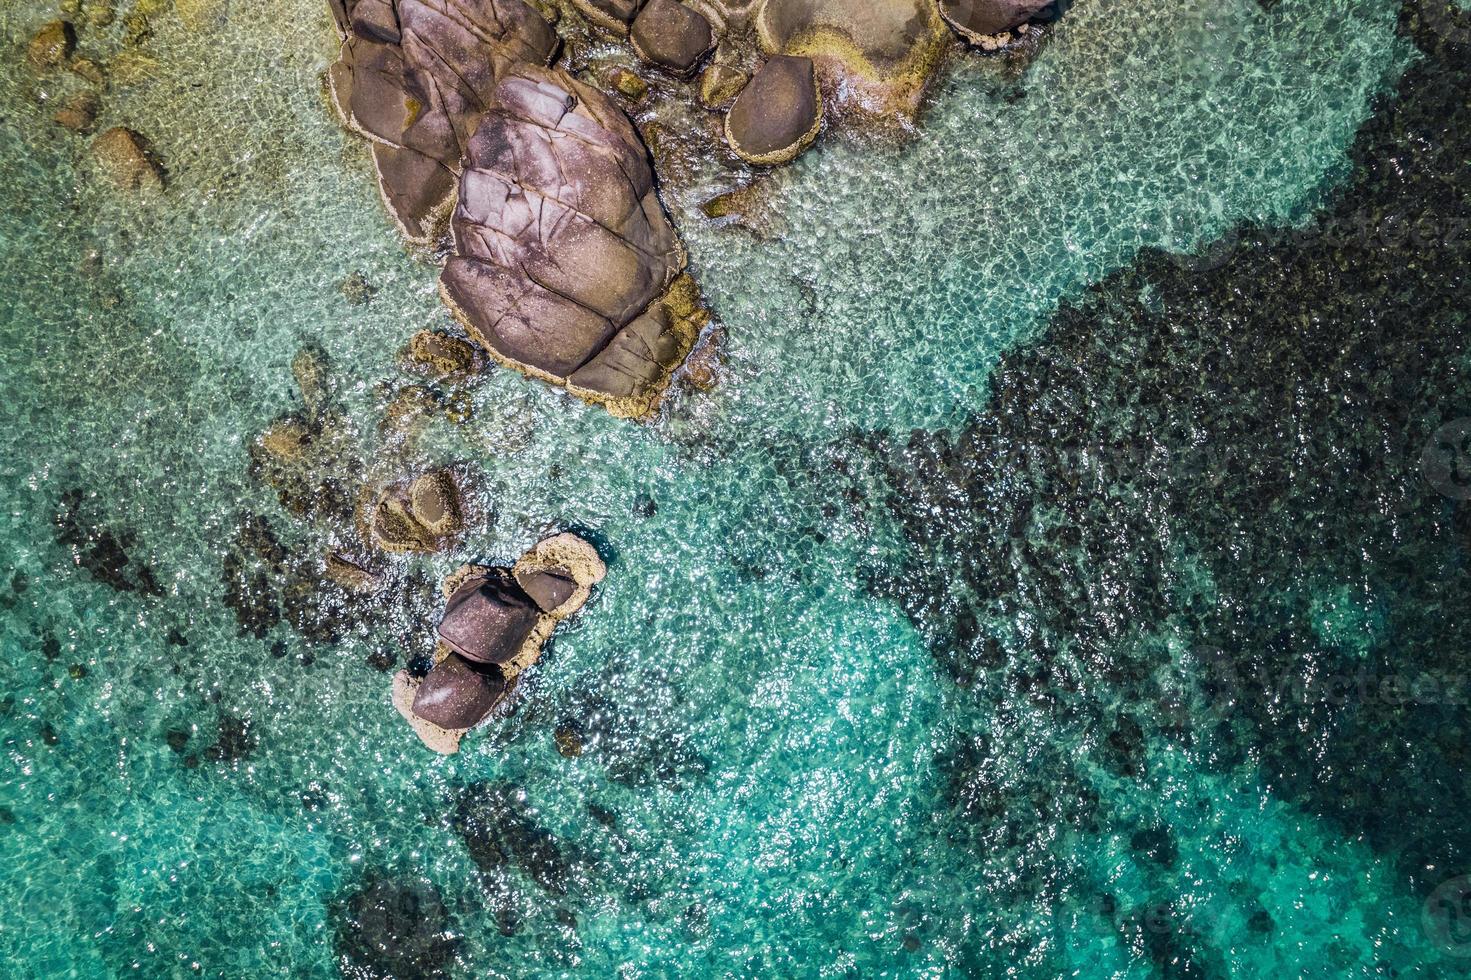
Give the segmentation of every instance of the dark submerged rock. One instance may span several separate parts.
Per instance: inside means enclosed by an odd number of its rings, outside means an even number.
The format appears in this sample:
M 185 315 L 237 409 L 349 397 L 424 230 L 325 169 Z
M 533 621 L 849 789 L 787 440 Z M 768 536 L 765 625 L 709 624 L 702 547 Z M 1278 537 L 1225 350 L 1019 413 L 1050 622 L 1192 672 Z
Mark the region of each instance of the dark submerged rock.
M 538 823 L 521 790 L 505 783 L 479 782 L 466 787 L 460 792 L 452 818 L 452 825 L 466 845 L 472 860 L 482 872 L 493 876 L 517 866 L 544 890 L 556 895 L 566 894 L 573 883 L 575 866 L 555 837 Z
M 675 0 L 647 0 L 632 25 L 631 38 L 634 49 L 641 58 L 677 74 L 686 75 L 692 72 L 698 64 L 714 47 L 715 39 L 710 22 L 702 14 Z
M 762 165 L 788 163 L 814 142 L 820 130 L 823 110 L 813 62 L 805 57 L 777 55 L 767 60 L 735 99 L 727 116 L 725 131 L 730 147 L 747 162 Z
M 439 638 L 454 651 L 469 660 L 484 664 L 502 664 L 512 659 L 527 641 L 539 617 L 539 611 L 532 599 L 509 574 L 499 573 L 473 579 L 460 587 L 449 600 L 438 630 Z
M 507 689 L 505 678 L 497 666 L 473 663 L 452 652 L 429 672 L 418 689 L 412 704 L 414 714 L 442 728 L 453 730 L 471 728 L 483 720 L 503 697 Z
M 398 880 L 373 874 L 341 907 L 335 943 L 344 975 L 355 980 L 377 980 L 382 977 L 449 978 L 459 940 L 453 934 L 451 915 L 436 887 L 423 879 Z

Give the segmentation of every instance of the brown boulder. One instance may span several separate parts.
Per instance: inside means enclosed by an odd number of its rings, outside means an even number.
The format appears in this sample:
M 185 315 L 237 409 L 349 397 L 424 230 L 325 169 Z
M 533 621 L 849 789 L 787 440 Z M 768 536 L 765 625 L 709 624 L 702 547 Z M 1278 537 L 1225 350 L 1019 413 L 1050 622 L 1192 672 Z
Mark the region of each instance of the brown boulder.
M 469 660 L 484 664 L 504 664 L 515 658 L 531 635 L 541 615 L 535 603 L 507 572 L 497 569 L 494 573 L 474 578 L 462 585 L 450 598 L 438 629 L 439 638 L 455 652 Z
M 520 571 L 515 576 L 517 582 L 543 612 L 551 613 L 565 605 L 573 596 L 579 587 L 574 578 L 564 570 L 559 569 Z
M 415 693 L 411 709 L 415 715 L 432 724 L 451 731 L 471 728 L 485 718 L 505 694 L 508 684 L 498 667 L 474 664 L 451 652 L 426 675 Z
M 700 13 L 675 0 L 647 0 L 633 23 L 630 36 L 635 52 L 643 59 L 677 74 L 686 75 L 692 72 L 701 59 L 713 49 L 715 40 L 710 22 Z
M 505 77 L 468 148 L 453 222 L 454 251 L 441 276 L 441 296 L 472 337 L 501 362 L 560 385 L 601 355 L 665 290 L 684 265 L 684 253 L 656 195 L 646 149 L 626 116 L 601 92 L 561 72 L 524 65 Z M 606 390 L 589 383 L 576 392 L 615 411 L 627 385 Z M 666 370 L 653 372 L 650 382 L 658 388 L 683 355 L 680 351 Z
M 75 49 L 76 39 L 74 29 L 68 21 L 55 20 L 45 24 L 31 40 L 27 49 L 27 58 L 32 66 L 39 69 L 57 68 L 64 65 Z
M 1042 14 L 1055 4 L 1052 0 L 940 0 L 939 7 L 941 15 L 954 31 L 971 43 L 990 47 L 986 42 L 996 36 L 1013 30 Z
M 571 0 L 572 4 L 591 21 L 595 24 L 619 34 L 625 34 L 638 11 L 640 0 Z
M 769 59 L 738 95 L 726 118 L 725 131 L 728 144 L 743 160 L 758 165 L 774 165 L 790 162 L 814 142 L 821 128 L 823 108 L 812 61 L 808 58 L 778 55 Z
M 121 127 L 114 127 L 104 132 L 94 139 L 92 145 L 93 155 L 104 174 L 121 189 L 135 191 L 146 188 L 160 189 L 164 186 L 165 175 L 144 138 L 132 130 Z

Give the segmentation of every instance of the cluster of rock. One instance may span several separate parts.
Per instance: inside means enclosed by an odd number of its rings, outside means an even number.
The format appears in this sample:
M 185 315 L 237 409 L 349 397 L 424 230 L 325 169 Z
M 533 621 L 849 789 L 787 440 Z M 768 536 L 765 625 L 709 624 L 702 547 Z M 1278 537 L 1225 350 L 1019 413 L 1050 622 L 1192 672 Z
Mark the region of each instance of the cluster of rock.
M 520 674 L 536 663 L 557 624 L 580 609 L 607 572 L 593 545 L 566 532 L 538 543 L 510 568 L 466 565 L 447 578 L 443 586 L 445 609 L 438 628 L 438 644 L 433 667 L 422 678 L 405 669 L 394 677 L 393 703 L 426 745 L 443 754 L 455 753 L 464 734 L 486 718 L 514 686 Z
M 51 77 L 64 71 L 71 81 L 61 85 L 52 119 L 57 126 L 79 135 L 91 135 L 96 129 L 103 107 L 100 92 L 108 86 L 108 72 L 101 63 L 78 52 L 79 28 L 102 30 L 113 24 L 115 17 L 111 3 L 86 5 L 63 3 L 63 9 L 71 19 L 50 20 L 39 29 L 27 45 L 27 62 L 34 71 Z M 155 191 L 164 188 L 167 174 L 151 143 L 134 129 L 115 125 L 98 134 L 91 143 L 93 162 L 99 174 L 126 191 Z M 147 35 L 147 16 L 157 12 L 158 0 L 142 0 L 123 21 L 124 43 L 136 44 Z
M 328 74 L 334 101 L 346 124 L 369 141 L 384 202 L 407 239 L 435 243 L 448 224 L 452 235 L 441 277 L 441 297 L 469 337 L 498 363 L 563 388 L 622 417 L 643 418 L 654 413 L 674 373 L 690 354 L 708 319 L 687 276 L 685 252 L 660 200 L 645 139 L 614 99 L 636 104 L 648 95 L 651 83 L 625 66 L 599 74 L 607 92 L 586 81 L 582 54 L 600 33 L 626 38 L 635 57 L 671 85 L 686 86 L 693 102 L 723 116 L 719 129 L 731 154 L 753 166 L 787 164 L 816 141 L 824 125 L 824 103 L 853 104 L 875 115 L 912 118 L 927 82 L 957 35 L 986 47 L 1000 47 L 1052 7 L 1036 0 L 573 0 L 559 7 L 525 0 L 329 0 L 342 36 L 340 57 Z
M 370 140 L 383 198 L 404 233 L 411 241 L 430 242 L 452 212 L 453 245 L 442 275 L 442 296 L 467 333 L 499 362 L 558 385 L 623 417 L 648 416 L 697 338 L 704 317 L 679 313 L 672 291 L 686 263 L 684 252 L 657 196 L 646 149 L 630 122 L 608 95 L 548 66 L 559 42 L 548 20 L 522 0 L 334 0 L 333 7 L 343 38 L 340 59 L 329 73 L 334 100 L 349 126 Z
M 591 22 L 628 38 L 640 60 L 677 76 L 689 76 L 708 55 L 709 61 L 699 80 L 699 102 L 712 111 L 730 108 L 723 130 L 731 150 L 752 165 L 787 163 L 813 142 L 823 123 L 823 101 L 869 116 L 913 119 L 926 88 L 956 37 L 987 50 L 1001 50 L 1058 9 L 1054 0 L 570 0 Z

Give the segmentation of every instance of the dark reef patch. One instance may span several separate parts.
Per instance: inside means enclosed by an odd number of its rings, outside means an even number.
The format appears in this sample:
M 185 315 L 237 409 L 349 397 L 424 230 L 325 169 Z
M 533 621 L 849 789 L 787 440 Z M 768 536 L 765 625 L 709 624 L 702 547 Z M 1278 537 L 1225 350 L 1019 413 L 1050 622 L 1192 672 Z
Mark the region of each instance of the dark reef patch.
M 346 899 L 337 910 L 339 921 L 336 944 L 342 975 L 353 980 L 375 980 L 399 977 L 441 978 L 450 976 L 458 942 L 452 929 L 452 918 L 438 890 L 427 880 L 412 879 L 400 880 L 380 875 L 369 875 L 360 888 Z
M 78 487 L 63 491 L 54 519 L 56 541 L 71 550 L 74 562 L 95 580 L 119 592 L 136 592 L 151 596 L 159 596 L 164 593 L 151 567 L 136 558 L 136 535 L 132 529 L 107 523 L 96 515 L 95 508 L 86 492 Z
M 1090 746 L 1079 756 L 1028 747 L 1025 767 L 985 766 L 986 742 L 962 738 L 940 760 L 958 816 L 956 839 L 1015 847 L 1022 880 L 1042 849 L 1012 839 L 1019 828 L 1086 822 L 1096 802 L 1087 787 L 1105 780 L 1154 780 L 1151 761 L 1168 743 L 1221 770 L 1255 766 L 1274 791 L 1396 859 L 1413 888 L 1423 891 L 1471 863 L 1471 783 L 1464 737 L 1471 658 L 1459 627 L 1470 607 L 1471 463 L 1467 320 L 1471 304 L 1471 171 L 1471 18 L 1429 0 L 1404 4 L 1400 29 L 1425 52 L 1357 135 L 1348 182 L 1307 229 L 1237 228 L 1208 263 L 1150 251 L 1058 314 L 1043 339 L 1007 355 L 994 373 L 990 406 L 954 430 L 867 438 L 912 551 L 907 567 L 872 572 L 871 588 L 898 601 L 929 640 L 940 667 L 996 712 L 999 740 L 1045 725 L 1061 743 Z M 1194 961 L 1187 934 L 1173 926 L 1141 930 L 1157 962 Z M 1159 866 L 1173 858 L 1156 827 L 1135 835 L 1136 852 Z M 1019 808 L 1051 818 L 1016 821 Z

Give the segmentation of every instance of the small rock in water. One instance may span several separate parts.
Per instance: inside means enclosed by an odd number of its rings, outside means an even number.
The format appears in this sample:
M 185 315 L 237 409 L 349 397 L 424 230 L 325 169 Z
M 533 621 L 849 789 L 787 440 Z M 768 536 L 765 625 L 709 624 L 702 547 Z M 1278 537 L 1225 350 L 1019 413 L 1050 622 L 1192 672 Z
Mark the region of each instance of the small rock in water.
M 154 156 L 145 139 L 133 130 L 122 127 L 113 127 L 95 138 L 92 145 L 93 154 L 102 172 L 119 188 L 127 191 L 160 190 L 165 186 L 165 172 Z
M 94 127 L 97 115 L 100 109 L 100 101 L 96 95 L 88 90 L 76 94 L 67 99 L 52 117 L 55 124 L 74 133 L 81 134 L 90 133 Z
M 376 287 L 372 286 L 363 273 L 355 271 L 343 279 L 339 284 L 339 290 L 351 305 L 358 306 L 366 305 L 373 297 L 377 291 Z
M 649 90 L 648 83 L 635 73 L 624 68 L 617 68 L 609 74 L 609 83 L 618 93 L 631 100 L 637 102 L 647 97 Z
M 61 645 L 59 641 L 53 634 L 48 633 L 43 636 L 41 649 L 43 655 L 47 661 L 53 661 L 59 658 L 61 651 Z
M 732 150 L 747 162 L 759 165 L 774 165 L 791 162 L 814 142 L 821 128 L 823 107 L 813 62 L 809 58 L 778 55 L 771 58 L 764 64 L 736 98 L 726 118 L 726 138 Z
M 725 108 L 734 100 L 749 81 L 749 76 L 744 72 L 732 66 L 720 64 L 713 64 L 700 75 L 699 96 L 701 104 L 707 109 L 715 111 Z
M 88 670 L 86 666 L 82 664 L 71 664 L 68 669 L 68 673 L 71 678 L 75 680 L 80 680 L 86 678 L 88 674 Z
M 638 516 L 645 519 L 653 517 L 657 511 L 657 504 L 653 497 L 646 493 L 640 493 L 634 498 L 633 509 L 634 513 Z
M 173 752 L 182 754 L 186 749 L 190 736 L 189 730 L 179 728 L 171 728 L 166 733 L 165 740 L 169 747 Z
M 558 753 L 566 758 L 576 758 L 581 756 L 583 751 L 583 741 L 580 733 L 575 725 L 571 723 L 565 722 L 557 726 L 554 732 L 554 740 Z
M 12 575 L 11 584 L 12 591 L 17 594 L 21 594 L 25 592 L 29 585 L 29 581 L 28 577 L 24 571 L 18 570 Z
M 55 68 L 64 64 L 74 51 L 76 42 L 75 30 L 69 22 L 61 20 L 54 20 L 44 25 L 33 38 L 29 44 L 27 51 L 28 60 L 34 67 L 44 69 Z
M 0 824 L 7 825 L 12 825 L 16 823 L 16 818 L 12 810 L 8 807 L 0 807 Z
M 467 341 L 438 331 L 423 330 L 413 335 L 401 356 L 401 361 L 405 368 L 418 374 L 436 378 L 444 378 L 470 372 L 477 366 L 476 348 Z
M 56 746 L 59 742 L 59 735 L 50 723 L 43 723 L 40 730 L 40 736 L 44 744 L 51 746 Z
M 190 644 L 187 638 L 176 626 L 169 629 L 166 639 L 169 645 L 177 647 L 186 647 Z
M 381 649 L 370 654 L 367 660 L 368 665 L 379 672 L 387 672 L 392 669 L 396 662 L 394 654 L 386 650 Z

